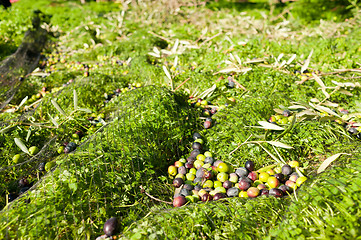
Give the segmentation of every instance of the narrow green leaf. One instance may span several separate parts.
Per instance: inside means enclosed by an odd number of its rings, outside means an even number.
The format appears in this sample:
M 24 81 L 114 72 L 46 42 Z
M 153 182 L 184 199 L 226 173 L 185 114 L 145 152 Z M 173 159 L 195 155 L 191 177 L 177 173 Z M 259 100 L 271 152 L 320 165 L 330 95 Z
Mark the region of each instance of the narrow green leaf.
M 352 154 L 342 153 L 338 153 L 336 154 L 335 154 L 326 159 L 320 166 L 317 171 L 317 175 L 318 174 L 322 172 L 334 161 L 342 155 L 344 154 L 345 155 L 350 155 Z
M 55 100 L 51 99 L 51 102 L 53 105 L 58 111 L 58 112 L 64 116 L 66 116 L 65 112 L 64 112 L 60 106 L 59 106 Z
M 15 143 L 23 152 L 28 154 L 30 155 L 29 151 L 25 144 L 23 143 L 21 139 L 17 138 L 14 138 Z
M 73 97 L 74 105 L 74 109 L 75 111 L 78 107 L 78 96 L 76 91 L 74 88 L 73 93 Z

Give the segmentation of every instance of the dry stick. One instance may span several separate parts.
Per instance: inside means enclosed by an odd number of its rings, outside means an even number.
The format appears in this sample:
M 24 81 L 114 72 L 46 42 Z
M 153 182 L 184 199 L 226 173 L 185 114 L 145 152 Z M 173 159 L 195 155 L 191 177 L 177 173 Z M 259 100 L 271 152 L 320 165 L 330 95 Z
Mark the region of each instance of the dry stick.
M 243 143 L 238 145 L 236 149 L 235 149 L 231 152 L 228 154 L 231 155 L 232 154 L 239 149 L 242 145 L 246 144 L 248 140 L 252 137 L 252 133 Z
M 175 92 L 177 90 L 184 84 L 189 80 L 191 79 L 189 78 L 186 79 L 186 80 L 182 82 L 179 86 L 174 89 L 173 92 Z
M 335 75 L 339 77 L 342 77 L 338 75 L 340 74 L 338 73 L 352 72 L 361 73 L 361 69 L 340 69 L 342 70 L 333 71 L 335 72 L 322 73 L 319 75 L 324 76 L 331 75 Z M 305 79 L 300 81 L 296 81 L 297 84 L 301 84 L 310 79 L 313 79 L 313 76 L 311 76 Z M 359 78 L 361 77 L 352 77 L 351 78 L 347 78 L 345 79 Z M 343 76 L 342 78 L 344 78 Z
M 222 34 L 222 32 L 220 32 L 215 35 L 209 38 L 200 44 L 199 47 L 203 46 L 203 45 L 209 41 L 210 41 L 215 38 Z
M 157 34 L 151 31 L 149 31 L 147 32 L 159 38 L 168 42 L 173 42 L 171 40 L 167 38 Z
M 245 91 L 247 91 L 247 89 L 237 81 L 234 79 L 231 80 L 236 83 L 237 86 Z
M 149 197 L 154 200 L 168 204 L 174 204 L 171 202 L 164 201 L 154 197 L 148 193 L 147 193 L 143 187 L 144 186 L 140 186 L 141 192 L 144 193 Z

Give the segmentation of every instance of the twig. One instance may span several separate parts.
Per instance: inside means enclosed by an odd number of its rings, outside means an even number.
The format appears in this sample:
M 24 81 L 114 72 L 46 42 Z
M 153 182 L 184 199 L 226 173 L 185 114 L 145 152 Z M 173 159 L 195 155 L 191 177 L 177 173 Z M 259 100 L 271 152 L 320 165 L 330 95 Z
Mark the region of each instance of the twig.
M 237 81 L 234 79 L 231 80 L 236 83 L 237 86 L 245 91 L 247 91 L 247 89 Z
M 149 31 L 147 32 L 159 38 L 168 42 L 173 42 L 171 40 L 167 38 L 157 34 L 151 31 Z
M 242 145 L 246 144 L 248 140 L 252 137 L 252 133 L 242 144 L 238 145 L 236 149 L 235 149 L 231 152 L 228 154 L 231 155 L 232 154 L 239 149 Z
M 220 32 L 215 35 L 209 38 L 200 44 L 199 47 L 203 46 L 203 45 L 209 41 L 210 41 L 215 38 L 222 34 L 222 32 Z
M 184 84 L 189 80 L 191 79 L 189 78 L 186 79 L 186 80 L 182 82 L 179 86 L 174 89 L 173 92 L 175 92 L 177 90 Z
M 141 192 L 144 193 L 149 197 L 154 200 L 168 204 L 174 204 L 171 202 L 169 202 L 162 200 L 159 199 L 154 197 L 148 193 L 147 193 L 143 187 L 144 186 L 140 186 Z

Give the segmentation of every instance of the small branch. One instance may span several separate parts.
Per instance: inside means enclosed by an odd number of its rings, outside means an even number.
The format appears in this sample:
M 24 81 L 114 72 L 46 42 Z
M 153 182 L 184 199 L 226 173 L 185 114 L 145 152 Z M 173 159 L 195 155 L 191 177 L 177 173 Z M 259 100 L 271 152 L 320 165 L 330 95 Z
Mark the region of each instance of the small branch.
M 173 42 L 171 40 L 167 38 L 157 34 L 151 31 L 149 31 L 147 32 L 163 40 L 169 42 Z
M 210 41 L 215 38 L 222 34 L 222 32 L 220 32 L 215 35 L 209 38 L 200 44 L 199 47 L 203 46 L 203 45 L 209 41 Z
M 168 204 L 174 204 L 171 202 L 164 201 L 154 197 L 148 193 L 147 193 L 143 187 L 144 186 L 140 186 L 141 192 L 144 193 L 149 197 L 154 200 Z
M 245 91 L 247 91 L 247 89 L 237 81 L 234 79 L 231 80 L 236 83 L 237 86 Z
M 177 90 L 184 84 L 189 80 L 191 79 L 189 78 L 186 79 L 186 80 L 182 82 L 179 86 L 174 89 L 173 92 L 175 92 Z
M 231 152 L 228 154 L 231 155 L 236 151 L 243 145 L 247 143 L 247 141 L 252 137 L 252 133 L 242 144 L 238 145 L 236 149 L 235 149 Z

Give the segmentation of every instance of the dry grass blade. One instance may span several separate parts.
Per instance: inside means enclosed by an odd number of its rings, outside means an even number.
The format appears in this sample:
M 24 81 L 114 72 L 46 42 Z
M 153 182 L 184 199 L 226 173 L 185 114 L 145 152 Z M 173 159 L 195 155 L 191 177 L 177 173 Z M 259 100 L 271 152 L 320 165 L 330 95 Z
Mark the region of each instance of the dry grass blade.
M 318 174 L 322 172 L 334 161 L 342 155 L 350 155 L 352 154 L 342 153 L 338 153 L 336 154 L 331 156 L 324 161 L 320 166 L 317 171 L 317 175 Z

